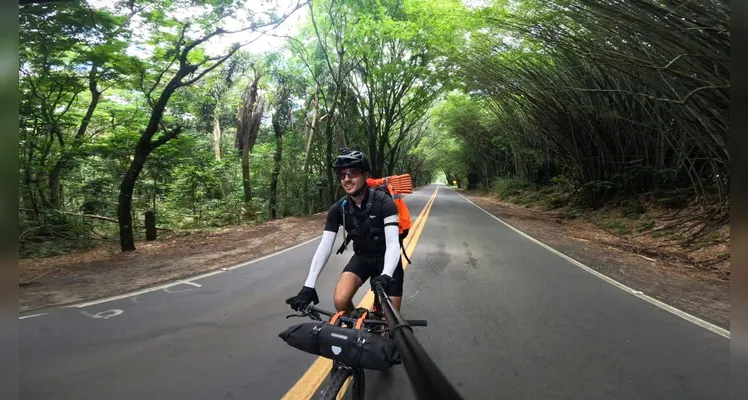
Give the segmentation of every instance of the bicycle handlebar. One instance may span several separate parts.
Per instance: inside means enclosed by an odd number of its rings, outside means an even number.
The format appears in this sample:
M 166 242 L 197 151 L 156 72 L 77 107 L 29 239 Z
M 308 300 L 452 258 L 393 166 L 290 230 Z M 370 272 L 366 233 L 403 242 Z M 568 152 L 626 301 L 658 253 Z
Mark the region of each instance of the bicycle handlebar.
M 316 307 L 311 304 L 305 308 L 303 312 L 307 314 L 314 312 L 325 315 L 331 317 L 336 313 L 322 309 Z M 363 323 L 367 325 L 385 325 L 388 323 L 384 320 L 378 319 L 364 319 Z M 426 320 L 407 320 L 407 323 L 411 326 L 420 326 L 424 327 L 428 325 Z M 356 323 L 358 319 L 342 316 L 338 320 L 351 324 Z

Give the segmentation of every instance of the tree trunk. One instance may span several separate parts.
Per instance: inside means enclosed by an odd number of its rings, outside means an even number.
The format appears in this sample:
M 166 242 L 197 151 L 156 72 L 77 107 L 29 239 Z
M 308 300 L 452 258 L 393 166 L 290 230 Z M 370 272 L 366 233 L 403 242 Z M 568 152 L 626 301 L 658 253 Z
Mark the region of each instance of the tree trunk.
M 60 180 L 62 172 L 66 165 L 67 164 L 66 155 L 64 154 L 57 162 L 51 172 L 48 179 L 49 197 L 49 205 L 52 209 L 61 210 L 61 188 Z
M 304 168 L 303 199 L 309 201 L 310 216 L 312 213 L 312 207 L 313 198 L 309 194 L 309 184 L 310 176 L 309 171 L 311 159 L 311 149 L 313 141 L 313 137 L 315 132 L 317 123 L 319 106 L 317 94 L 315 93 L 312 100 L 313 108 L 313 113 L 310 126 L 308 130 L 304 162 Z
M 318 116 L 318 105 L 317 94 L 315 94 L 312 100 L 313 106 L 313 114 L 309 130 L 308 130 L 306 147 L 305 150 L 305 156 L 304 171 L 308 173 L 309 168 L 312 143 Z
M 242 149 L 242 177 L 244 197 L 244 202 L 248 204 L 251 200 L 252 196 L 251 191 L 250 175 L 249 156 L 249 147 L 247 146 Z
M 283 132 L 279 124 L 274 120 L 273 126 L 276 138 L 276 148 L 274 156 L 274 166 L 271 179 L 269 205 L 270 203 L 270 219 L 277 219 L 277 192 L 278 180 L 281 168 L 282 146 L 282 136 Z
M 152 142 L 153 137 L 158 131 L 167 104 L 171 96 L 181 84 L 182 78 L 195 69 L 185 68 L 179 70 L 164 88 L 153 108 L 149 121 L 136 146 L 133 159 L 120 185 L 118 208 L 119 231 L 121 251 L 135 251 L 132 222 L 132 197 L 135 184 L 148 156 L 152 151 L 176 137 L 182 130 L 181 125 L 168 132 L 164 132 L 163 136 Z
M 385 156 L 385 149 L 388 144 L 389 140 L 389 134 L 390 128 L 389 121 L 385 121 L 384 127 L 382 132 L 380 132 L 379 136 L 376 162 L 372 164 L 372 171 L 375 177 L 381 177 L 384 171 Z
M 221 132 L 220 128 L 219 119 L 214 117 L 213 138 L 213 146 L 216 160 L 221 161 Z
M 61 209 L 61 196 L 60 181 L 62 173 L 67 169 L 73 166 L 74 157 L 69 148 L 68 150 L 63 153 L 53 168 L 48 178 L 49 196 L 49 203 L 52 209 Z M 83 139 L 99 101 L 102 93 L 97 88 L 97 76 L 98 68 L 94 63 L 89 73 L 89 90 L 92 96 L 88 107 L 86 113 L 82 119 L 73 141 L 72 145 L 72 149 L 80 148 L 83 143 Z
M 331 167 L 333 160 L 332 150 L 333 138 L 332 126 L 329 121 L 326 127 L 327 142 L 326 145 L 326 157 L 327 163 L 325 168 L 328 184 L 328 191 L 329 197 L 327 202 L 331 204 L 333 203 L 335 196 L 335 183 Z
M 388 159 L 386 174 L 389 176 L 393 175 L 394 173 L 395 166 L 400 147 L 400 144 L 401 140 L 397 140 L 399 141 L 390 149 L 389 160 Z
M 377 139 L 378 135 L 376 122 L 375 119 L 375 108 L 373 95 L 373 91 L 369 89 L 368 110 L 367 120 L 369 139 L 369 158 L 372 166 L 376 165 L 379 157 L 377 150 Z M 371 84 L 369 87 L 371 88 Z
M 28 144 L 28 140 L 23 140 L 26 144 L 27 148 L 25 163 L 23 166 L 24 174 L 24 179 L 23 183 L 24 187 L 24 191 L 23 202 L 26 208 L 33 209 L 34 211 L 33 218 L 38 221 L 40 213 L 38 201 L 36 201 L 35 190 L 36 185 L 33 177 L 32 176 L 32 172 L 34 168 L 34 146 Z
M 150 151 L 148 147 L 149 143 L 145 142 L 141 139 L 136 148 L 134 157 L 122 181 L 120 188 L 118 210 L 118 219 L 119 223 L 121 251 L 135 251 L 131 209 L 132 205 L 132 197 L 136 181 L 143 168 L 146 159 Z
M 242 97 L 243 102 L 239 112 L 239 123 L 237 129 L 237 147 L 242 151 L 242 171 L 244 198 L 246 205 L 250 202 L 252 197 L 250 181 L 250 173 L 249 156 L 255 143 L 262 115 L 264 111 L 264 102 L 257 96 L 258 85 L 261 75 L 257 73 L 252 82 L 249 84 Z
M 155 214 L 153 210 L 150 210 L 145 213 L 145 217 L 146 239 L 148 241 L 153 241 L 157 239 L 157 234 Z

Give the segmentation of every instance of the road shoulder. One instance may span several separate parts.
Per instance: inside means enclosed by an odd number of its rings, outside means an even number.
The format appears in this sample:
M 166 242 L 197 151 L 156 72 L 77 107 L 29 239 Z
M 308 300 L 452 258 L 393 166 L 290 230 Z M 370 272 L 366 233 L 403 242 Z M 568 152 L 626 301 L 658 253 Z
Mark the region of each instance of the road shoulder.
M 124 293 L 215 270 L 232 266 L 285 249 L 312 239 L 320 234 L 324 225 L 325 213 L 305 218 L 289 218 L 272 221 L 254 226 L 248 226 L 186 236 L 160 241 L 138 243 L 136 252 L 121 253 L 114 244 L 88 251 L 44 258 L 20 259 L 19 264 L 19 313 L 43 308 L 81 302 Z
M 681 263 L 639 255 L 618 244 L 609 234 L 591 224 L 580 221 L 569 223 L 560 220 L 551 213 L 522 207 L 498 201 L 494 198 L 473 193 L 462 193 L 469 199 L 493 215 L 542 242 L 597 271 L 611 278 L 654 298 L 721 327 L 729 330 L 729 320 L 730 306 L 729 302 L 730 286 L 729 279 L 709 271 L 703 271 Z

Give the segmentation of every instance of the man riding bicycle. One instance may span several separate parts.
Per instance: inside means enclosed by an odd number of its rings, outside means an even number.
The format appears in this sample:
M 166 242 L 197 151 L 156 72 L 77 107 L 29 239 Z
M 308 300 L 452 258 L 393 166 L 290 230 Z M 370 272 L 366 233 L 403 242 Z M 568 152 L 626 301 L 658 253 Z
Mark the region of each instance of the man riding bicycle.
M 400 243 L 398 223 L 398 212 L 395 202 L 384 192 L 368 188 L 366 183 L 370 170 L 369 160 L 359 151 L 345 151 L 337 157 L 332 166 L 345 192 L 346 196 L 331 206 L 328 213 L 321 241 L 312 260 L 308 276 L 300 292 L 285 301 L 296 311 L 301 310 L 313 302 L 318 305 L 319 299 L 315 289 L 316 281 L 330 257 L 338 230 L 341 225 L 353 241 L 354 254 L 339 277 L 333 296 L 334 305 L 337 311 L 344 311 L 357 318 L 365 309 L 361 308 L 354 310 L 352 299 L 356 292 L 367 279 L 371 278 L 371 288 L 380 283 L 396 308 L 400 309 L 403 287 L 404 272 L 400 255 Z

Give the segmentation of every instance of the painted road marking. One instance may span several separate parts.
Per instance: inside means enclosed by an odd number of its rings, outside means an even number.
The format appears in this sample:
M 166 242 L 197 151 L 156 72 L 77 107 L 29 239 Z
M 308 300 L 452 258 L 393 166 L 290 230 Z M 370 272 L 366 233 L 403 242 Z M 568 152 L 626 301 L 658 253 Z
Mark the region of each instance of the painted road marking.
M 81 314 L 88 316 L 95 319 L 107 319 L 120 315 L 124 312 L 124 310 L 118 309 L 109 309 L 111 310 L 107 310 L 99 312 L 95 314 L 91 314 L 85 311 L 80 311 Z
M 19 321 L 20 320 L 37 317 L 40 316 L 46 315 L 49 313 L 40 313 L 38 314 L 28 315 L 19 317 Z
M 455 192 L 465 200 L 506 226 L 528 239 L 532 241 L 587 272 L 634 296 L 646 301 L 681 318 L 726 338 L 730 339 L 730 331 L 710 323 L 658 300 L 647 295 L 640 291 L 631 288 L 589 267 L 534 238 L 495 216 L 462 195 L 462 194 Z
M 290 400 L 311 399 L 329 373 L 332 367 L 332 360 L 322 357 L 318 357 L 309 368 L 296 383 L 282 398 L 282 400 Z M 438 192 L 439 187 L 437 186 L 429 200 L 417 218 L 404 242 L 404 247 L 409 258 L 411 257 L 425 224 Z M 370 308 L 374 301 L 374 293 L 369 289 L 357 307 L 361 307 Z M 350 377 L 344 384 L 339 393 L 339 398 L 346 390 L 350 382 Z M 403 269 L 407 268 L 407 263 L 403 255 Z
M 172 287 L 161 289 L 165 292 L 170 294 L 174 294 L 186 292 L 193 290 L 191 287 L 180 289 L 182 290 L 172 290 L 173 285 Z
M 168 288 L 185 283 L 184 279 L 172 282 L 123 294 L 115 296 L 65 306 L 66 309 L 72 307 L 81 308 L 113 301 L 127 298 L 151 292 Z M 195 285 L 199 285 L 192 281 L 201 279 L 231 270 L 248 266 L 255 263 L 259 262 L 274 256 L 279 255 L 310 243 L 320 238 L 321 234 L 307 241 L 277 252 L 269 254 L 259 258 L 230 267 L 206 273 L 192 277 L 189 284 Z
M 203 286 L 199 284 L 191 281 L 183 281 L 182 283 L 196 287 L 201 287 Z

